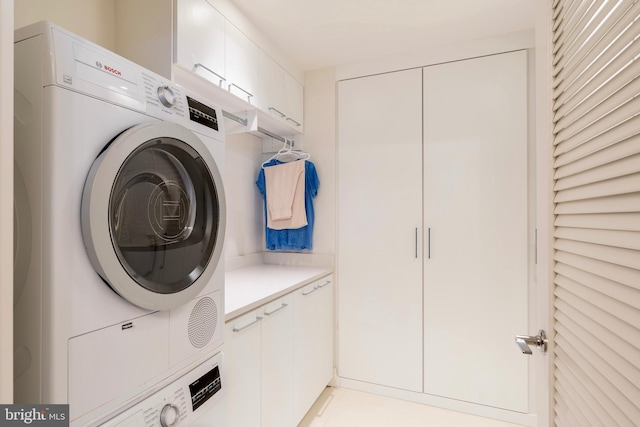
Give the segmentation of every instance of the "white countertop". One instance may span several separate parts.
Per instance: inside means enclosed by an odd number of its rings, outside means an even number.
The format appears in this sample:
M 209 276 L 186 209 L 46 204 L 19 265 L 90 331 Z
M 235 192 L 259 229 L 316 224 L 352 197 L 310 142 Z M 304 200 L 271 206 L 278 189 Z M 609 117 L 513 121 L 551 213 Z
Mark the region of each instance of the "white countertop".
M 225 276 L 225 322 L 230 320 L 321 278 L 332 273 L 333 269 L 329 267 L 291 265 L 259 264 L 227 272 Z

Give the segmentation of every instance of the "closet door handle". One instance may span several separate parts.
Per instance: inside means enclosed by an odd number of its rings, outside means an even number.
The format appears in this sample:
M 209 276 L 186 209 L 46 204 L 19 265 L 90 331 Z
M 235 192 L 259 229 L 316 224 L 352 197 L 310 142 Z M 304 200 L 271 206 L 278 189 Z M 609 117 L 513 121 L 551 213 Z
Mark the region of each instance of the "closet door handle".
M 415 257 L 417 260 L 418 256 L 418 227 L 416 227 L 415 230 Z
M 431 229 L 429 226 L 427 236 L 427 255 L 428 259 L 431 259 Z
M 257 316 L 255 320 L 244 326 L 239 328 L 233 328 L 232 331 L 238 333 L 236 332 L 240 332 L 257 323 L 261 321 L 263 318 L 259 316 Z

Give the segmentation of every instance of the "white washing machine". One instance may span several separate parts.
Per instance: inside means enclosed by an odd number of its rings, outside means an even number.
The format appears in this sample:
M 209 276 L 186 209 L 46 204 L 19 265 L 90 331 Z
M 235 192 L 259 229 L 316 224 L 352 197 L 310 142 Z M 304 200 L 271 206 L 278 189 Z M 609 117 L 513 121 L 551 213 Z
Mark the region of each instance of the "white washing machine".
M 100 425 L 170 387 L 203 376 L 213 381 L 221 379 L 224 312 L 224 260 L 222 254 L 226 221 L 223 183 L 224 133 L 221 109 L 133 63 L 50 23 L 43 22 L 16 30 L 15 57 L 15 301 L 15 403 L 69 403 L 71 425 Z M 146 415 L 143 425 L 160 425 L 162 408 L 175 425 L 189 422 L 222 396 L 225 388 L 214 386 L 216 394 L 188 410 L 164 397 L 160 408 Z M 195 402 L 198 386 L 182 396 Z

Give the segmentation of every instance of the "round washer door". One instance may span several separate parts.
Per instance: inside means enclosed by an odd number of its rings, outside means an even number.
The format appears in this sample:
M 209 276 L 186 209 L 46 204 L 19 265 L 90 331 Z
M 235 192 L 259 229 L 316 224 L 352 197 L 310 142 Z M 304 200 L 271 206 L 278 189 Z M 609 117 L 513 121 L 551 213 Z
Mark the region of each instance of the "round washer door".
M 211 154 L 204 144 L 194 133 L 175 123 L 157 122 L 134 126 L 116 137 L 94 162 L 85 184 L 82 201 L 82 233 L 89 257 L 98 274 L 122 297 L 140 307 L 152 310 L 166 310 L 182 305 L 196 296 L 207 284 L 220 260 L 224 238 L 225 222 L 225 201 L 221 175 Z

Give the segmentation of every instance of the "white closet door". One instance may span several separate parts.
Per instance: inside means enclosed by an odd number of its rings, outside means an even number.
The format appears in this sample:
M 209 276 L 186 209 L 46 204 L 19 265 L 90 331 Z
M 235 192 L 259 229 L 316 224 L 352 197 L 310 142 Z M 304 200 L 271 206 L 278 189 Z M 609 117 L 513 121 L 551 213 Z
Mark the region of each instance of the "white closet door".
M 338 235 L 339 373 L 340 377 L 415 391 L 422 392 L 422 260 L 416 239 L 421 228 L 422 172 L 422 115 L 421 70 L 415 69 L 339 82 L 338 90 L 339 126 L 338 145 Z
M 425 356 L 424 377 L 426 393 L 522 412 L 528 411 L 528 359 L 520 353 L 514 342 L 514 335 L 528 332 L 528 275 L 527 136 L 527 59 L 525 50 L 424 68 L 424 115 L 425 257 L 424 294 Z

